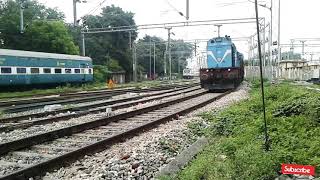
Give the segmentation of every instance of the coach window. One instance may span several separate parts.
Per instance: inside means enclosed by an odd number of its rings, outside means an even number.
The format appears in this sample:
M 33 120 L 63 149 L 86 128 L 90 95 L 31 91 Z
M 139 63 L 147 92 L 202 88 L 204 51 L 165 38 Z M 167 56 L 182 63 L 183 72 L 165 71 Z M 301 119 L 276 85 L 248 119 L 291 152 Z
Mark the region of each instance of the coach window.
M 17 73 L 20 74 L 26 74 L 26 68 L 17 68 Z
M 31 68 L 31 74 L 39 74 L 39 68 Z
M 80 69 L 75 69 L 75 73 L 78 74 L 80 73 Z
M 45 74 L 51 74 L 51 69 L 49 68 L 44 68 L 44 70 L 43 70 Z
M 60 69 L 55 69 L 55 74 L 61 74 L 62 72 L 62 70 Z
M 81 69 L 81 74 L 85 74 L 85 70 L 83 69 Z
M 1 73 L 4 74 L 11 74 L 12 72 L 11 68 L 4 67 L 2 68 L 1 69 Z
M 65 73 L 67 74 L 71 74 L 72 72 L 72 70 L 70 69 L 65 69 Z
M 92 69 L 89 69 L 89 74 L 92 74 Z

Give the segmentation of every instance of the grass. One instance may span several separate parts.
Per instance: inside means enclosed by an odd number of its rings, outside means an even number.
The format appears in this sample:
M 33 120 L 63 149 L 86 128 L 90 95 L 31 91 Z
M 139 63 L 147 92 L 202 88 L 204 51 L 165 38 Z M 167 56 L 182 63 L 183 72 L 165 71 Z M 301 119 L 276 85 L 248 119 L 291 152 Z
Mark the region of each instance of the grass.
M 281 167 L 281 163 L 295 163 L 316 166 L 317 177 L 320 172 L 320 148 L 319 144 L 320 140 L 320 93 L 308 90 L 304 87 L 294 86 L 287 83 L 266 87 L 266 97 L 268 128 L 269 132 L 271 149 L 267 153 L 264 149 L 264 129 L 261 110 L 261 102 L 260 91 L 254 83 L 250 99 L 234 105 L 215 115 L 209 112 L 201 116 L 210 123 L 210 126 L 204 130 L 206 136 L 210 138 L 210 143 L 201 154 L 200 153 L 192 163 L 179 173 L 177 179 L 215 179 L 219 180 L 230 179 L 240 180 L 273 179 L 280 175 Z
M 36 89 L 23 91 L 9 92 L 0 92 L 0 99 L 16 98 L 29 97 L 39 95 L 46 95 L 64 93 L 69 93 L 83 91 L 107 89 L 107 84 L 105 83 L 89 83 L 91 84 L 75 85 L 71 85 L 59 86 L 54 88 L 42 89 Z M 132 83 L 120 84 L 115 86 L 115 88 L 122 88 L 133 87 L 138 88 L 149 87 L 158 86 L 164 83 L 166 81 L 142 81 L 144 82 Z M 172 81 L 175 82 L 181 82 L 179 81 Z

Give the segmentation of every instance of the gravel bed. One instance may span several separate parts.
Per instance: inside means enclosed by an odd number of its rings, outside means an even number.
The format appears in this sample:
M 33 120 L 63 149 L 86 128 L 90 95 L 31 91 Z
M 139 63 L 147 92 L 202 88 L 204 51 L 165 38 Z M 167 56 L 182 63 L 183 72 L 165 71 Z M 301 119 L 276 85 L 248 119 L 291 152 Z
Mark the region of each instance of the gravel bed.
M 210 110 L 213 111 L 218 111 L 238 101 L 248 98 L 248 92 L 249 88 L 245 82 L 237 90 L 222 98 L 199 109 L 192 112 L 185 116 L 180 116 L 179 119 L 162 124 L 151 130 L 120 143 L 114 145 L 104 151 L 95 154 L 91 156 L 86 156 L 67 167 L 60 168 L 51 173 L 48 173 L 42 178 L 46 180 L 53 179 L 136 179 L 153 179 L 159 168 L 173 160 L 175 156 L 181 152 L 184 149 L 190 146 L 198 137 L 192 133 L 188 126 L 189 123 L 194 122 L 203 121 L 197 114 Z
M 32 110 L 15 113 L 5 114 L 2 115 L 2 118 L 6 118 L 18 116 L 34 114 L 35 113 L 40 113 L 54 110 L 68 108 L 81 106 L 90 105 L 98 103 L 101 103 L 112 100 L 118 100 L 118 99 L 134 97 L 144 95 L 151 94 L 155 92 L 149 93 L 134 93 L 128 92 L 128 93 L 115 96 L 114 96 L 110 98 L 102 98 L 101 100 L 97 100 L 86 102 L 74 104 L 67 104 L 63 105 L 57 104 L 50 105 L 43 108 L 33 109 Z M 156 92 L 160 92 L 162 91 L 158 91 Z
M 60 121 L 47 124 L 43 125 L 37 125 L 24 129 L 18 129 L 8 132 L 4 132 L 0 133 L 0 143 L 4 143 L 26 137 L 35 135 L 62 128 L 87 122 L 93 121 L 103 117 L 108 117 L 108 116 L 124 112 L 127 112 L 145 107 L 150 106 L 179 97 L 184 95 L 179 95 L 177 96 L 170 97 L 168 98 L 164 98 L 160 100 L 155 100 L 150 102 L 142 103 L 138 104 L 138 105 L 113 111 L 114 112 L 103 112 L 96 114 L 90 114 L 83 116 L 71 119 L 64 121 Z M 57 115 L 61 117 L 61 114 Z M 185 93 L 188 94 L 190 93 Z

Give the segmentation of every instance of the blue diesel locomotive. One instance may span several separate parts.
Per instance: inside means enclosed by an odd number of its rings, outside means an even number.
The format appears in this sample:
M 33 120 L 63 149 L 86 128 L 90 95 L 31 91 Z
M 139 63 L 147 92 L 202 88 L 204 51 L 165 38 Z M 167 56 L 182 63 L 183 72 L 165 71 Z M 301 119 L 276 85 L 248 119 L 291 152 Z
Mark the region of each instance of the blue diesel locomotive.
M 93 74 L 92 59 L 88 57 L 85 57 L 73 55 L 58 54 L 37 52 L 25 51 L 2 49 L 0 49 L 0 86 L 4 87 L 8 87 L 20 85 L 31 85 L 50 84 L 73 83 L 81 83 L 93 81 Z
M 207 42 L 207 68 L 200 69 L 200 75 L 201 87 L 205 89 L 212 90 L 217 90 L 232 89 L 236 87 L 243 81 L 244 75 L 244 70 L 243 55 L 237 51 L 236 47 L 229 36 L 223 37 L 218 37 L 211 39 Z

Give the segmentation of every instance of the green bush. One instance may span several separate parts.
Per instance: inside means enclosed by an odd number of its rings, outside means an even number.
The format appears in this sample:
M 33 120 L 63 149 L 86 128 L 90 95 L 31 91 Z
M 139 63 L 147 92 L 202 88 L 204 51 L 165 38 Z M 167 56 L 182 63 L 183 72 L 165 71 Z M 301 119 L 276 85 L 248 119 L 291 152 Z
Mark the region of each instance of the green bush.
M 250 99 L 234 105 L 226 109 L 217 115 L 210 113 L 206 113 L 202 115 L 210 124 L 206 131 L 206 135 L 211 139 L 210 145 L 185 169 L 179 175 L 179 179 L 266 179 L 275 179 L 279 174 L 282 163 L 292 163 L 310 165 L 316 166 L 316 170 L 319 175 L 320 169 L 320 128 L 319 124 L 320 110 L 320 94 L 314 91 L 310 91 L 303 87 L 297 87 L 286 83 L 273 86 L 266 86 L 266 103 L 268 130 L 271 150 L 266 152 L 264 148 L 264 125 L 262 111 L 260 89 L 255 87 L 252 91 Z
M 94 81 L 97 82 L 108 82 L 106 81 L 110 78 L 110 74 L 108 70 L 107 66 L 99 65 L 95 65 L 94 68 Z

